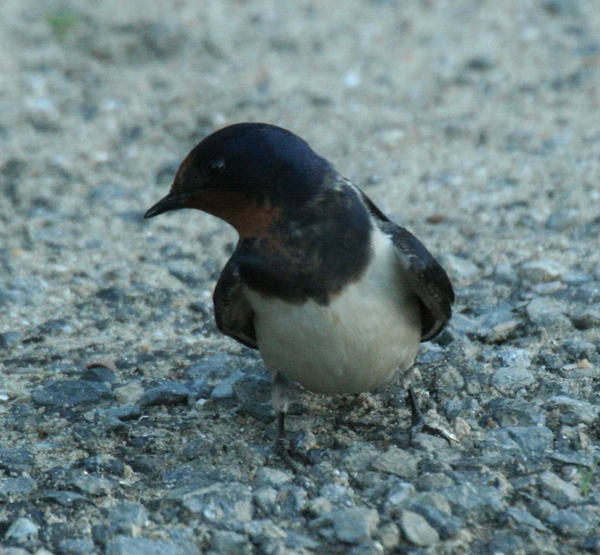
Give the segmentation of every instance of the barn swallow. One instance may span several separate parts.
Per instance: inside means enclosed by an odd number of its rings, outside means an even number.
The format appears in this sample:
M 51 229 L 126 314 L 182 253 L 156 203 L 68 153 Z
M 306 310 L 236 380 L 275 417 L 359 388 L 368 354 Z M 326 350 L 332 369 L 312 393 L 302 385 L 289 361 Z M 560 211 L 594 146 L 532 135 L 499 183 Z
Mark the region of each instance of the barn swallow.
M 438 335 L 450 319 L 455 294 L 446 272 L 414 235 L 390 221 L 360 189 L 337 172 L 328 161 L 314 152 L 306 142 L 286 129 L 263 123 L 241 123 L 222 128 L 201 141 L 181 163 L 169 193 L 146 212 L 145 219 L 182 208 L 195 208 L 218 217 L 234 227 L 240 236 L 234 252 L 224 267 L 212 296 L 217 329 L 248 347 L 258 349 L 272 377 L 272 400 L 278 420 L 277 452 L 291 465 L 291 449 L 285 433 L 285 418 L 288 407 L 290 379 L 310 391 L 322 394 L 349 394 L 369 391 L 393 380 L 406 377 L 421 343 Z M 412 388 L 407 383 L 415 427 L 423 426 Z

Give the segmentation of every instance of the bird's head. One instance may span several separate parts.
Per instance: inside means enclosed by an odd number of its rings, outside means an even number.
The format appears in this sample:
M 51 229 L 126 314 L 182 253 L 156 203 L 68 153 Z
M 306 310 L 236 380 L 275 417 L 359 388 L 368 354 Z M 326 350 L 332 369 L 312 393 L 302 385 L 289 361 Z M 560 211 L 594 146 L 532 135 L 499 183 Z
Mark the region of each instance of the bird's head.
M 171 210 L 186 208 L 196 208 L 221 218 L 236 228 L 241 237 L 257 236 L 266 233 L 273 220 L 283 216 L 291 210 L 302 207 L 319 192 L 324 178 L 331 167 L 327 161 L 316 154 L 305 141 L 285 129 L 264 123 L 238 123 L 224 128 L 212 134 L 200 142 L 181 163 L 169 193 L 145 213 L 146 219 Z

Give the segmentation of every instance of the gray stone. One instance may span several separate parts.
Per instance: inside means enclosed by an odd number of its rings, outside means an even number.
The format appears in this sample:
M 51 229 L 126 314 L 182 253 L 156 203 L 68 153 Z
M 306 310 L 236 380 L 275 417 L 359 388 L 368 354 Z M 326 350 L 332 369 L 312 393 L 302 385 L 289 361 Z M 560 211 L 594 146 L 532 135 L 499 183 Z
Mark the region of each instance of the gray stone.
M 497 428 L 486 431 L 481 444 L 482 453 L 481 458 L 482 463 L 492 467 L 506 464 L 516 458 L 522 459 L 522 450 L 518 443 L 511 438 L 507 429 Z
M 570 426 L 575 426 L 580 423 L 591 424 L 595 421 L 598 415 L 599 408 L 586 401 L 575 399 L 562 395 L 557 395 L 549 399 L 546 404 L 546 408 L 559 410 L 561 414 L 561 422 Z
M 191 461 L 192 460 L 214 454 L 216 449 L 216 444 L 214 439 L 210 438 L 200 438 L 189 443 L 184 447 L 181 453 L 183 460 Z
M 190 393 L 187 387 L 178 383 L 166 383 L 151 388 L 144 392 L 139 401 L 141 406 L 172 405 L 186 402 L 190 394 Z
M 543 532 L 548 532 L 548 529 L 541 521 L 526 510 L 513 507 L 509 507 L 504 515 L 518 525 L 524 525 L 533 528 L 538 531 Z
M 572 329 L 571 320 L 564 315 L 569 311 L 566 304 L 558 300 L 545 297 L 542 297 L 531 300 L 526 307 L 527 314 L 531 321 L 539 327 L 551 332 L 563 332 Z
M 71 507 L 75 505 L 80 502 L 87 501 L 87 498 L 83 495 L 75 492 L 63 490 L 49 490 L 45 492 L 43 499 L 54 502 L 64 507 Z
M 279 470 L 268 467 L 261 467 L 256 473 L 254 480 L 254 486 L 258 487 L 267 485 L 276 488 L 286 483 L 290 482 L 293 478 L 290 474 Z
M 391 446 L 388 451 L 377 456 L 371 463 L 371 469 L 396 475 L 403 479 L 410 480 L 416 478 L 418 474 L 417 470 L 417 466 L 421 457 L 407 451 L 402 450 L 395 446 Z
M 285 541 L 286 548 L 295 549 L 302 549 L 315 550 L 321 546 L 319 542 L 308 536 L 289 530 L 288 529 L 287 534 Z
M 367 541 L 362 543 L 355 546 L 347 552 L 347 555 L 383 555 L 385 551 L 384 547 L 380 542 L 376 541 Z
M 563 348 L 577 361 L 584 359 L 591 360 L 596 354 L 596 346 L 592 343 L 576 339 L 568 339 L 563 342 Z
M 563 536 L 572 537 L 583 537 L 589 534 L 592 530 L 592 526 L 589 521 L 577 513 L 571 510 L 560 510 L 550 515 L 546 520 L 546 523 L 554 530 Z
M 356 544 L 369 540 L 375 532 L 379 523 L 379 513 L 374 509 L 370 509 L 362 507 L 355 507 L 336 511 L 330 515 L 337 539 L 345 543 Z
M 503 394 L 508 395 L 517 391 L 534 383 L 535 380 L 532 374 L 524 368 L 520 367 L 504 367 L 495 371 L 491 378 L 491 384 L 499 391 Z
M 333 512 L 333 506 L 330 500 L 324 497 L 320 496 L 312 499 L 308 504 L 307 509 L 308 513 L 314 517 L 322 517 L 328 514 Z
M 238 555 L 251 555 L 254 551 L 252 544 L 246 536 L 235 532 L 219 530 L 215 530 L 212 532 L 211 543 L 211 547 L 217 554 Z
M 563 276 L 566 271 L 565 267 L 556 261 L 549 259 L 540 259 L 542 260 L 532 261 L 525 263 L 520 267 L 518 272 L 520 277 L 534 283 L 545 283 L 558 280 Z
M 278 504 L 277 499 L 278 495 L 277 490 L 269 486 L 263 486 L 255 489 L 252 494 L 256 505 L 264 514 L 269 515 L 275 512 Z
M 107 495 L 111 493 L 115 487 L 115 482 L 105 477 L 86 474 L 72 473 L 68 480 L 69 484 L 82 493 L 89 495 L 96 496 Z
M 448 475 L 442 472 L 434 472 L 436 473 L 425 472 L 417 478 L 414 484 L 416 489 L 420 491 L 438 490 L 455 485 L 454 479 Z
M 235 370 L 232 374 L 217 384 L 211 393 L 211 399 L 216 400 L 221 400 L 233 398 L 233 387 L 235 383 L 246 375 L 240 370 Z
M 62 318 L 56 319 L 50 319 L 45 322 L 38 327 L 38 334 L 42 336 L 47 335 L 55 335 L 64 334 L 69 335 L 73 333 L 73 329 L 67 320 Z
M 545 426 L 515 426 L 506 428 L 509 433 L 511 438 L 518 444 L 522 451 L 526 456 L 525 462 L 532 464 L 541 461 L 545 457 L 547 452 L 551 449 L 554 439 L 554 435 L 552 431 Z
M 486 408 L 489 414 L 493 419 L 501 428 L 520 427 L 541 426 L 545 424 L 545 413 L 541 409 L 538 403 L 531 403 L 519 398 L 513 399 L 497 398 L 491 400 L 488 404 Z
M 526 349 L 508 348 L 502 350 L 500 353 L 500 359 L 503 367 L 514 367 L 529 368 L 531 365 L 531 353 Z
M 254 402 L 267 403 L 271 401 L 271 380 L 255 374 L 246 374 L 236 381 L 235 381 L 232 387 L 234 396 L 242 403 Z
M 600 304 L 596 303 L 596 304 L 589 306 L 576 309 L 570 315 L 571 320 L 576 328 L 582 330 L 594 329 L 600 327 Z
M 232 374 L 232 372 L 240 367 L 240 357 L 222 353 L 211 356 L 206 357 L 195 363 L 186 370 L 186 376 L 191 379 L 203 377 L 209 380 L 222 379 Z
M 518 275 L 514 269 L 510 264 L 502 263 L 495 266 L 493 270 L 492 276 L 496 282 L 512 285 L 516 284 L 518 280 Z
M 188 542 L 180 544 L 174 542 L 153 540 L 142 537 L 117 536 L 106 544 L 105 555 L 201 555 L 197 547 Z
M 590 537 L 581 542 L 580 548 L 593 553 L 600 553 L 600 535 L 596 535 L 591 537 Z
M 348 472 L 362 472 L 367 470 L 371 465 L 374 459 L 381 455 L 381 451 L 376 448 L 371 444 L 366 442 L 355 442 L 348 448 L 344 450 L 340 460 L 341 463 L 343 463 L 343 467 L 348 469 Z
M 243 531 L 248 534 L 253 544 L 257 545 L 257 552 L 267 555 L 285 555 L 287 551 L 285 547 L 285 542 L 287 538 L 287 533 L 268 518 L 263 520 L 256 520 L 248 523 L 243 526 Z
M 355 498 L 354 490 L 348 485 L 337 483 L 325 483 L 319 490 L 320 496 L 326 498 L 334 505 L 349 506 L 354 504 Z
M 380 527 L 378 531 L 377 536 L 379 540 L 385 549 L 390 550 L 397 548 L 400 542 L 400 530 L 396 523 L 391 522 Z
M 18 547 L 6 547 L 0 546 L 0 555 L 31 555 L 31 551 Z M 55 555 L 52 553 L 47 551 L 42 548 L 42 549 L 36 551 L 34 555 Z
M 125 405 L 117 407 L 112 407 L 105 409 L 99 409 L 97 413 L 101 418 L 101 423 L 107 431 L 110 430 L 122 430 L 126 429 L 126 422 L 140 418 L 142 415 L 142 411 L 139 405 Z
M 6 531 L 4 536 L 6 540 L 13 540 L 19 543 L 23 543 L 29 540 L 37 539 L 39 528 L 40 527 L 30 519 L 25 517 L 20 517 L 12 522 Z
M 437 453 L 444 450 L 450 449 L 450 445 L 447 439 L 443 437 L 433 435 L 426 433 L 419 433 L 414 436 L 411 446 L 416 450 L 431 453 Z
M 406 482 L 394 485 L 389 491 L 386 496 L 386 505 L 392 509 L 402 507 L 415 492 L 413 484 Z
M 452 273 L 450 274 L 456 275 L 459 281 L 471 281 L 476 278 L 480 271 L 477 265 L 469 260 L 464 258 L 449 254 L 444 255 L 444 267 Z
M 250 401 L 240 405 L 236 410 L 236 413 L 245 416 L 249 416 L 261 422 L 267 423 L 267 424 L 272 422 L 276 419 L 276 415 L 273 406 L 271 402 L 258 402 Z
M 464 386 L 464 380 L 460 373 L 454 368 L 450 367 L 441 372 L 436 379 L 436 388 L 440 390 L 462 389 Z
M 464 526 L 464 522 L 457 517 L 430 505 L 426 505 L 419 503 L 410 503 L 410 511 L 421 515 L 437 532 L 440 538 L 444 540 L 456 536 Z
M 21 477 L 10 478 L 12 477 L 4 478 L 0 478 L 0 501 L 3 500 L 10 496 L 25 496 L 31 494 L 37 487 L 37 483 L 34 479 L 27 476 L 19 476 Z
M 541 493 L 544 497 L 557 506 L 563 508 L 581 501 L 581 495 L 577 487 L 563 480 L 559 476 L 547 470 L 540 475 L 538 481 Z
M 551 515 L 557 512 L 558 508 L 553 504 L 545 499 L 541 498 L 536 498 L 532 500 L 529 506 L 531 513 L 537 518 L 544 521 Z
M 0 334 L 0 349 L 9 349 L 17 345 L 22 341 L 23 337 L 22 333 L 16 332 L 6 332 Z
M 81 374 L 80 380 L 96 382 L 104 382 L 109 384 L 113 384 L 117 381 L 117 377 L 114 371 L 109 368 L 102 366 L 98 365 L 98 366 L 89 367 L 86 371 Z
M 76 538 L 74 539 L 64 539 L 59 542 L 57 552 L 61 555 L 92 555 L 96 553 L 95 543 L 91 539 L 83 538 Z
M 44 384 L 41 388 L 34 391 L 32 395 L 34 402 L 42 406 L 55 409 L 61 409 L 74 407 L 83 408 L 97 404 L 103 401 L 112 399 L 112 395 L 111 388 L 105 383 L 80 380 L 50 380 Z
M 148 513 L 143 505 L 129 501 L 124 501 L 111 509 L 108 515 L 108 521 L 117 533 L 133 536 L 139 535 L 140 530 L 148 525 Z
M 307 504 L 308 493 L 304 488 L 291 484 L 285 484 L 280 490 L 278 494 L 278 499 L 281 507 L 285 514 L 296 515 L 304 511 Z
M 188 381 L 185 385 L 191 395 L 197 399 L 206 399 L 210 398 L 211 393 L 214 387 L 209 383 L 205 377 L 202 376 Z
M 452 514 L 461 518 L 471 518 L 479 522 L 483 522 L 496 519 L 506 510 L 506 502 L 500 492 L 495 488 L 488 486 L 479 486 L 477 487 L 470 483 L 463 484 L 446 488 L 440 492 L 447 500 L 450 504 L 452 509 Z
M 170 496 L 180 500 L 187 509 L 202 516 L 206 522 L 228 529 L 234 529 L 252 520 L 253 512 L 252 494 L 246 485 L 236 482 L 217 482 L 207 487 L 182 493 L 175 491 Z
M 506 531 L 501 531 L 494 536 L 488 545 L 490 553 L 494 554 L 515 555 L 520 555 L 525 553 L 525 542 L 518 536 Z
M 420 492 L 411 497 L 405 508 L 412 510 L 413 505 L 422 505 L 434 508 L 448 515 L 451 515 L 452 511 L 451 507 L 447 499 L 439 492 Z M 419 512 L 419 508 L 417 508 L 414 512 Z
M 480 326 L 477 320 L 460 313 L 452 315 L 452 325 L 453 329 L 458 331 L 461 335 L 469 337 L 473 337 L 477 336 Z
M 427 521 L 424 517 L 419 514 L 405 509 L 400 516 L 400 527 L 406 540 L 416 546 L 425 547 L 433 545 L 439 542 L 440 538 L 438 533 Z
M 507 339 L 520 325 L 520 321 L 514 316 L 510 307 L 504 305 L 496 307 L 482 314 L 477 318 L 478 326 L 476 337 L 485 341 L 493 343 L 501 342 Z

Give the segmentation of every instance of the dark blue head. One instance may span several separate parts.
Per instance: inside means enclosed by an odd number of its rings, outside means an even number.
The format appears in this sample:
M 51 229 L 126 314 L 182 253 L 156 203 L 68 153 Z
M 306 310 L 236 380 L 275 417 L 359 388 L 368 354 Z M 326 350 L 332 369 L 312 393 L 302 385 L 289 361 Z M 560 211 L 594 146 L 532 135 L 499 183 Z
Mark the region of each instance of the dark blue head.
M 205 138 L 189 153 L 180 166 L 169 194 L 146 213 L 147 218 L 171 210 L 183 208 L 197 208 L 222 218 L 240 231 L 252 221 L 257 227 L 260 220 L 274 217 L 275 211 L 281 213 L 301 207 L 318 193 L 324 178 L 331 167 L 327 161 L 315 153 L 305 141 L 283 128 L 263 123 L 239 123 L 222 129 Z

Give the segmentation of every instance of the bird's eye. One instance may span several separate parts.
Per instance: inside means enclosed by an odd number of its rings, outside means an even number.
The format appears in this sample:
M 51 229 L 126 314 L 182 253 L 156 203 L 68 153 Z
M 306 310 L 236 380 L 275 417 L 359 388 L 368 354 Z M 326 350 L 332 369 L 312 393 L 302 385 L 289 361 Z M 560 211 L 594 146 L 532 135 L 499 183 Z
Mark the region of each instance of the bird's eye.
M 209 177 L 213 178 L 219 176 L 225 170 L 226 164 L 224 158 L 219 158 L 217 159 L 213 159 L 208 161 L 206 165 L 206 172 Z

